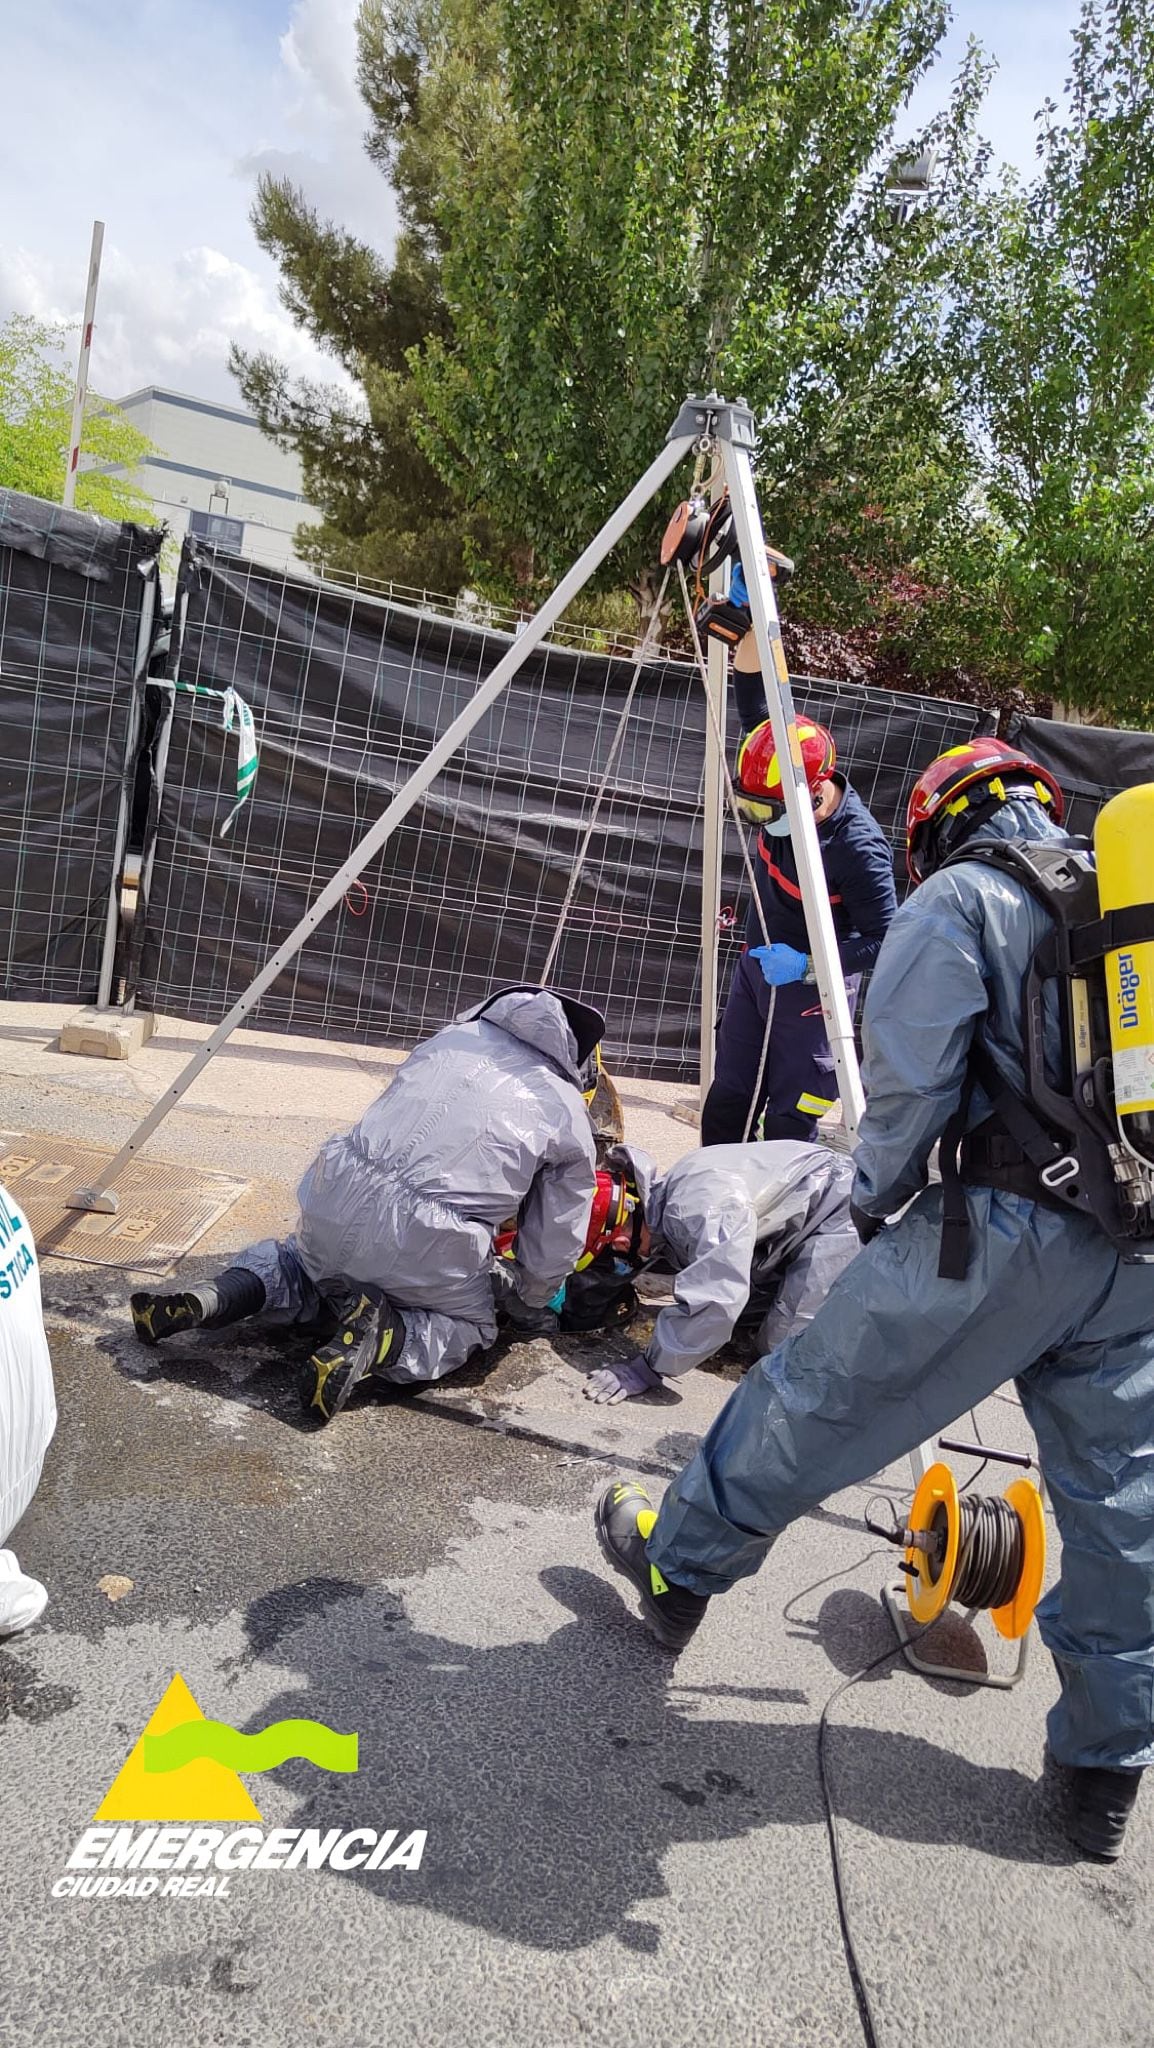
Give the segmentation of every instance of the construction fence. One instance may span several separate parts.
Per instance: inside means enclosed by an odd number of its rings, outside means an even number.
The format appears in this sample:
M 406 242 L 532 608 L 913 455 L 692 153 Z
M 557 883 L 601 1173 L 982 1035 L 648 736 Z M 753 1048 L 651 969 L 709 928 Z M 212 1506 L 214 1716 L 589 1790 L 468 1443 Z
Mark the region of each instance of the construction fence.
M 116 915 L 117 879 L 126 821 L 124 791 L 135 747 L 136 686 L 151 643 L 158 582 L 156 557 L 162 537 L 0 490 L 0 685 L 3 713 L 0 729 L 0 990 L 8 1000 L 95 1001 L 106 943 Z
M 144 540 L 115 527 L 98 602 L 83 562 L 54 562 L 41 579 L 39 629 L 28 601 L 18 609 L 33 741 L 0 759 L 0 885 L 25 938 L 9 950 L 3 994 L 96 998 L 102 973 L 120 999 L 171 1016 L 218 1023 L 511 644 L 507 634 L 184 543 L 173 632 L 161 660 L 143 632 Z M 623 730 L 622 715 L 635 668 L 629 660 L 551 645 L 537 650 L 375 859 L 251 1014 L 254 1027 L 407 1047 L 499 985 L 540 979 L 615 740 L 618 746 L 565 923 L 553 979 L 601 1003 L 609 1016 L 606 1056 L 618 1073 L 686 1082 L 699 1072 L 705 707 L 696 668 L 660 659 L 643 668 Z M 797 678 L 796 703 L 833 727 L 842 766 L 899 850 L 909 783 L 934 754 L 994 727 L 994 715 L 946 701 Z M 1154 777 L 1154 736 L 1109 734 L 1030 721 L 1022 739 L 1053 764 L 1073 736 L 1078 805 L 1088 810 L 1125 782 Z M 18 856 L 22 807 L 55 805 L 55 839 L 68 845 L 84 826 L 87 866 L 73 874 L 51 850 L 69 893 L 56 924 L 47 923 L 38 882 Z M 719 915 L 723 948 L 720 1001 L 740 942 L 746 884 L 735 828 L 727 824 Z M 106 906 L 117 902 L 134 789 L 141 883 L 132 933 L 101 931 Z M 81 652 L 85 606 L 102 649 L 103 735 L 77 713 L 74 736 L 45 703 L 90 705 L 96 656 Z M 30 582 L 30 570 L 0 524 L 0 591 Z M 260 766 L 242 768 L 238 806 L 238 742 L 245 708 L 251 713 Z M 9 684 L 7 608 L 0 615 L 0 681 Z M 27 935 L 38 917 L 39 954 Z

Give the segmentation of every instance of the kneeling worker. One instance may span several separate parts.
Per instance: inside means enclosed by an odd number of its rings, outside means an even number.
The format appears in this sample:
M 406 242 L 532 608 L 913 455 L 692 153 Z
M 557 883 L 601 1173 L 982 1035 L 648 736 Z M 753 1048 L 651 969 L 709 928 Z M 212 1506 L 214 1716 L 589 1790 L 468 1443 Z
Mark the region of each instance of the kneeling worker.
M 598 1534 L 609 1561 L 639 1588 L 646 1623 L 670 1650 L 688 1644 L 713 1598 L 756 1571 L 779 1533 L 833 1492 L 867 1480 L 1015 1377 L 1062 1538 L 1061 1577 L 1036 1610 L 1062 1689 L 1048 1720 L 1048 1747 L 1070 1793 L 1068 1829 L 1084 1851 L 1117 1857 L 1142 1773 L 1154 1758 L 1154 1269 L 1123 1256 L 1137 1227 L 1149 1256 L 1154 1200 L 1149 1169 L 1077 1112 L 1097 1069 L 1074 1072 L 1073 1043 L 1064 1043 L 1056 1004 L 1041 1007 L 1042 1036 L 1023 1037 L 1023 991 L 1030 976 L 1056 972 L 1055 924 L 1081 855 L 1060 829 L 1063 799 L 1049 772 L 998 740 L 980 740 L 938 758 L 913 788 L 906 839 L 916 889 L 898 912 L 879 956 L 864 1014 L 866 1112 L 859 1135 L 854 1193 L 865 1248 L 841 1275 L 812 1321 L 747 1374 L 659 1508 L 629 1482 L 610 1488 L 598 1506 Z M 1126 850 L 1132 873 L 1154 874 L 1154 852 L 1139 845 Z M 942 1139 L 943 1185 L 927 1186 L 931 1148 Z M 1134 1186 L 1140 1207 L 1129 1213 L 1114 1189 Z M 1058 867 L 1057 886 L 1047 896 L 1037 878 Z M 1115 1058 L 1115 1086 L 1133 1081 Z
M 623 1174 L 622 1190 L 635 1189 L 643 1221 L 635 1236 L 635 1261 L 674 1272 L 673 1302 L 661 1309 L 645 1352 L 593 1372 L 584 1391 L 593 1402 L 614 1403 L 658 1388 L 708 1360 L 730 1339 L 740 1319 L 751 1311 L 764 1314 L 758 1342 L 765 1351 L 810 1320 L 837 1275 L 861 1248 L 849 1211 L 854 1168 L 849 1160 L 806 1141 L 772 1141 L 692 1151 L 660 1180 L 648 1155 L 627 1145 L 614 1148 L 598 1181 Z M 617 1256 L 573 1277 L 566 1290 L 563 1324 L 578 1327 L 584 1297 L 610 1309 L 615 1263 L 621 1275 L 617 1285 L 629 1286 L 630 1261 Z
M 548 1306 L 584 1250 L 595 1183 L 595 1141 L 583 1090 L 605 1023 L 598 1011 L 568 995 L 530 985 L 501 991 L 417 1048 L 353 1130 L 328 1140 L 300 1183 L 298 1231 L 285 1241 L 266 1240 L 247 1249 L 212 1283 L 169 1295 L 134 1294 L 130 1301 L 137 1336 L 148 1345 L 195 1327 L 212 1330 L 258 1314 L 299 1325 L 337 1320 L 337 1330 L 307 1359 L 301 1397 L 321 1422 L 330 1421 L 366 1374 L 396 1383 L 433 1381 L 454 1370 L 497 1336 L 491 1240 L 510 1214 L 519 1214 L 516 1260 L 508 1267 L 499 1304 L 515 1328 L 557 1327 Z

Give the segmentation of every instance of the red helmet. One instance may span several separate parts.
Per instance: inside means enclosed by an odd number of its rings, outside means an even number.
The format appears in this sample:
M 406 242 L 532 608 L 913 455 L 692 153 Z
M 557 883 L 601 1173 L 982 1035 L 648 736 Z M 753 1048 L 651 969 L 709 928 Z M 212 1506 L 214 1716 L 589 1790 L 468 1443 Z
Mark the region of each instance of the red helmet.
M 596 1176 L 596 1184 L 583 1256 L 578 1262 L 578 1269 L 588 1264 L 600 1254 L 609 1250 L 627 1255 L 635 1253 L 643 1215 L 640 1197 L 634 1184 L 622 1174 L 600 1169 Z
M 780 815 L 784 802 L 781 771 L 770 721 L 766 720 L 747 733 L 741 743 L 736 762 L 735 790 L 742 813 L 756 822 L 764 822 Z M 806 780 L 811 793 L 815 795 L 832 774 L 836 765 L 836 751 L 832 735 L 825 727 L 801 716 L 796 726 Z
M 935 871 L 988 811 L 1023 790 L 1051 811 L 1055 822 L 1061 825 L 1065 808 L 1063 792 L 1050 771 L 1010 745 L 995 738 L 984 738 L 951 748 L 930 763 L 913 787 L 907 809 L 906 838 L 908 871 L 916 884 Z

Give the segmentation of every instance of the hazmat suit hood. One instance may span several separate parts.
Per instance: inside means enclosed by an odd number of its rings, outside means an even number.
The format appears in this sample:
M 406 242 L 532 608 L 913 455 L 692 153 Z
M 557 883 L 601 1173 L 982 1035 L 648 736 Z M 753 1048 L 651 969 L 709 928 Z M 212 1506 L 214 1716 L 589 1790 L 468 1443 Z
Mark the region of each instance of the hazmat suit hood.
M 1071 836 L 1055 823 L 1050 812 L 1032 797 L 1012 796 L 1000 805 L 974 830 L 960 844 L 955 854 L 966 854 L 982 844 L 1003 843 L 1014 840 L 1055 843 L 1067 843 Z
M 625 1143 L 612 1146 L 606 1153 L 603 1164 L 606 1171 L 623 1174 L 631 1180 L 638 1192 L 646 1225 L 653 1237 L 659 1237 L 664 1195 L 656 1160 L 642 1148 Z
M 533 985 L 504 989 L 461 1015 L 460 1022 L 485 1022 L 504 1030 L 553 1062 L 575 1085 L 582 1085 L 582 1069 L 604 1033 L 604 1018 L 597 1010 L 574 997 Z

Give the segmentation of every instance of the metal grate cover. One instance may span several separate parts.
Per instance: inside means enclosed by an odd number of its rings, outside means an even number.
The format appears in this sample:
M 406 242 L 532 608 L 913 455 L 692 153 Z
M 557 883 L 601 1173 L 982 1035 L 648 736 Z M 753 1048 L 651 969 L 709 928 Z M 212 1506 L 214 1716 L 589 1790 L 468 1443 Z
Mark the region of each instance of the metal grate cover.
M 247 1190 L 249 1183 L 186 1166 L 138 1161 L 127 1167 L 115 1185 L 120 1209 L 113 1217 L 66 1208 L 71 1192 L 90 1183 L 112 1152 L 47 1135 L 0 1132 L 0 1180 L 10 1189 L 28 1218 L 40 1255 L 158 1274 L 166 1273 Z

